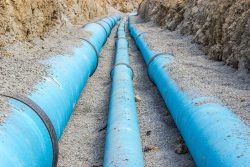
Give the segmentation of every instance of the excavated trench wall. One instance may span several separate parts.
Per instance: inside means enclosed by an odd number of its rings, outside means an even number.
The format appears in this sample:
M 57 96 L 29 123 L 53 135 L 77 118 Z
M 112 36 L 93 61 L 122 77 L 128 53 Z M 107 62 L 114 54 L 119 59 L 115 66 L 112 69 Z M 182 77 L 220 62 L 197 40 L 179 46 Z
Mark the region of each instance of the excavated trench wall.
M 0 56 L 3 55 L 3 47 L 14 42 L 18 40 L 32 40 L 34 37 L 41 36 L 41 39 L 45 33 L 52 27 L 56 25 L 62 25 L 67 23 L 78 24 L 82 23 L 87 20 L 99 16 L 105 15 L 109 13 L 108 8 L 113 6 L 119 10 L 128 12 L 132 10 L 137 7 L 140 0 L 127 0 L 123 1 L 119 0 L 0 0 Z
M 170 30 L 180 30 L 182 34 L 189 34 L 194 36 L 194 41 L 202 46 L 203 51 L 212 59 L 223 61 L 227 64 L 235 68 L 246 69 L 250 70 L 250 0 L 178 0 L 145 0 L 140 4 L 139 13 L 145 20 L 153 20 L 161 26 Z
M 113 6 L 122 12 L 126 13 L 129 12 L 133 11 L 134 9 L 138 7 L 138 3 L 139 4 L 143 1 L 141 0 L 113 0 L 111 3 L 112 7 Z

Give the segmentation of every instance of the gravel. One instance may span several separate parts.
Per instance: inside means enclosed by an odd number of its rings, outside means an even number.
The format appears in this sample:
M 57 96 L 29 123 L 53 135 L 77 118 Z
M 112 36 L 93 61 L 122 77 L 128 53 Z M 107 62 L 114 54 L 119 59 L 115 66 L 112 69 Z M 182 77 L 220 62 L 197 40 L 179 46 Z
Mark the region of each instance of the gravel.
M 43 38 L 41 37 L 37 37 L 33 40 L 29 42 L 16 42 L 5 47 L 0 51 L 0 93 L 7 94 L 16 94 L 27 95 L 31 93 L 35 89 L 35 85 L 44 80 L 49 74 L 49 66 L 41 62 L 53 56 L 61 55 L 65 54 L 70 57 L 73 48 L 81 45 L 79 37 L 85 37 L 91 35 L 87 32 L 84 32 L 79 29 L 80 25 L 73 26 L 69 24 L 62 27 L 58 27 L 49 31 L 47 35 Z M 0 115 L 0 123 L 4 121 L 7 116 L 6 115 L 10 113 L 7 103 L 8 99 L 4 97 L 0 96 L 0 108 L 1 106 Z M 6 54 L 1 54 L 3 52 Z
M 250 75 L 246 71 L 236 70 L 226 65 L 222 62 L 211 60 L 199 49 L 199 45 L 192 43 L 192 36 L 182 36 L 179 31 L 174 31 L 172 32 L 161 28 L 157 26 L 152 22 L 144 23 L 139 17 L 134 19 L 137 25 L 136 25 L 141 31 L 148 32 L 144 37 L 151 47 L 160 52 L 172 52 L 175 56 L 175 62 L 167 67 L 167 68 L 171 76 L 176 82 L 178 86 L 186 92 L 192 94 L 198 93 L 201 95 L 205 95 L 218 98 L 219 101 L 229 108 L 241 118 L 246 124 L 250 125 Z
M 226 66 L 221 62 L 209 60 L 204 53 L 199 50 L 199 46 L 192 43 L 191 37 L 187 36 L 181 36 L 178 31 L 171 32 L 157 27 L 153 22 L 142 23 L 139 18 L 135 18 L 140 29 L 147 32 L 146 39 L 154 49 L 161 51 L 169 51 L 175 54 L 175 62 L 169 67 L 171 76 L 181 88 L 188 92 L 198 91 L 202 94 L 217 97 L 227 106 L 238 115 L 249 125 L 250 123 L 250 76 L 242 71 L 237 71 L 230 67 Z M 109 74 L 113 64 L 115 46 L 114 39 L 116 27 L 102 50 L 99 60 L 99 65 L 95 73 L 89 80 L 82 94 L 66 128 L 59 142 L 59 159 L 58 166 L 63 167 L 69 166 L 74 167 L 102 166 L 105 136 L 105 130 L 109 105 L 109 97 L 111 86 L 111 81 Z M 132 67 L 135 73 L 134 84 L 135 93 L 139 99 L 136 104 L 141 131 L 141 135 L 144 154 L 145 166 L 150 167 L 164 166 L 183 167 L 195 166 L 191 156 L 183 150 L 177 150 L 182 154 L 177 154 L 175 150 L 180 149 L 180 135 L 157 89 L 148 79 L 146 66 L 132 39 L 128 36 L 129 44 L 129 53 Z M 59 54 L 70 54 L 73 48 L 80 45 L 79 36 L 80 32 L 77 26 L 69 25 L 60 29 L 51 30 L 45 38 L 37 38 L 30 42 L 18 42 L 4 48 L 8 56 L 0 56 L 0 92 L 8 92 L 25 94 L 29 94 L 33 89 L 34 85 L 43 80 L 48 74 L 48 67 L 40 63 L 43 60 Z M 5 98 L 0 97 L 0 125 L 4 120 L 8 112 L 8 106 Z M 186 148 L 182 144 L 181 147 Z
M 0 127 L 3 122 L 4 124 L 5 118 L 8 116 L 9 112 L 8 114 L 9 106 L 7 102 L 7 99 L 3 97 L 1 98 L 0 99 L 0 104 L 2 112 L 1 110 L 0 115 Z
M 134 80 L 133 81 L 135 94 L 141 97 L 141 101 L 136 103 L 141 132 L 141 136 L 144 154 L 145 166 L 150 167 L 161 167 L 165 166 L 178 167 L 190 167 L 195 166 L 191 157 L 189 154 L 176 154 L 175 151 L 176 147 L 178 147 L 178 141 L 177 141 L 180 137 L 180 135 L 171 116 L 170 116 L 168 111 L 163 100 L 160 95 L 157 89 L 152 83 L 149 79 L 147 75 L 147 68 L 143 60 L 142 56 L 136 47 L 134 42 L 130 36 L 129 39 L 129 52 L 131 64 L 135 74 Z
M 68 166 L 73 167 L 89 167 L 100 166 L 102 165 L 104 148 L 105 136 L 105 129 L 107 120 L 107 116 L 109 107 L 109 102 L 111 87 L 110 71 L 113 64 L 115 46 L 114 39 L 117 26 L 115 27 L 112 32 L 101 52 L 99 59 L 99 64 L 97 69 L 93 76 L 89 79 L 79 100 L 74 112 L 71 117 L 69 122 L 59 143 L 59 158 L 58 167 L 64 167 Z
M 91 166 L 102 166 L 104 149 L 105 135 L 107 116 L 109 108 L 109 95 L 112 83 L 109 76 L 109 73 L 113 65 L 115 41 L 114 39 L 116 28 L 114 28 L 109 39 L 103 49 L 100 58 L 99 65 L 94 75 L 89 80 L 83 92 L 60 141 L 59 146 L 59 161 L 58 166 L 63 167 L 70 166 L 74 167 Z M 189 154 L 176 154 L 175 151 L 178 146 L 178 140 L 180 135 L 171 117 L 168 112 L 162 99 L 157 90 L 149 80 L 146 73 L 146 68 L 141 56 L 135 46 L 133 40 L 129 37 L 130 46 L 129 50 L 131 65 L 135 73 L 134 84 L 135 94 L 141 99 L 136 102 L 141 131 L 141 135 L 144 153 L 145 162 L 145 166 L 151 167 L 164 166 L 174 166 L 178 167 L 191 166 L 195 166 Z

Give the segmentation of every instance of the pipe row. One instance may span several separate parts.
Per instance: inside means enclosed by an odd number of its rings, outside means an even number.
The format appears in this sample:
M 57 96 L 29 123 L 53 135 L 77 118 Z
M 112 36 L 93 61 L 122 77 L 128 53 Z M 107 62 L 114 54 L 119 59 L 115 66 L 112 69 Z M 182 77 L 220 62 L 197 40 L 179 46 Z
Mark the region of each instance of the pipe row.
M 250 165 L 250 128 L 231 111 L 222 104 L 218 103 L 215 97 L 205 97 L 198 94 L 188 94 L 182 90 L 170 76 L 165 67 L 176 61 L 173 55 L 165 53 L 161 53 L 151 49 L 144 37 L 145 33 L 139 31 L 129 17 L 129 22 L 128 24 L 131 35 L 134 39 L 137 46 L 141 52 L 145 62 L 148 66 L 148 72 L 150 79 L 154 82 L 161 94 L 187 146 L 197 166 L 202 167 L 228 167 L 230 166 L 245 167 Z
M 72 55 L 58 55 L 40 63 L 42 63 L 50 66 L 49 74 L 44 80 L 37 84 L 31 93 L 27 96 L 17 96 L 5 95 L 9 97 L 8 103 L 10 107 L 10 111 L 6 112 L 8 116 L 0 126 L 0 166 L 7 167 L 17 166 L 26 167 L 48 167 L 57 165 L 57 157 L 58 151 L 55 146 L 60 138 L 76 103 L 90 75 L 94 73 L 98 63 L 98 55 L 113 27 L 120 18 L 120 16 L 111 16 L 113 17 L 108 17 L 95 23 L 89 23 L 82 28 L 82 31 L 86 32 L 87 36 L 81 38 L 82 46 L 75 48 Z
M 128 42 L 126 38 L 125 25 L 127 18 L 120 23 L 117 32 L 116 49 L 115 64 L 111 71 L 112 84 L 112 88 L 110 102 L 108 119 L 106 135 L 106 139 L 104 157 L 104 167 L 143 167 L 144 165 L 142 149 L 141 144 L 140 133 L 134 97 L 133 84 L 132 85 L 133 71 L 130 66 L 128 52 Z

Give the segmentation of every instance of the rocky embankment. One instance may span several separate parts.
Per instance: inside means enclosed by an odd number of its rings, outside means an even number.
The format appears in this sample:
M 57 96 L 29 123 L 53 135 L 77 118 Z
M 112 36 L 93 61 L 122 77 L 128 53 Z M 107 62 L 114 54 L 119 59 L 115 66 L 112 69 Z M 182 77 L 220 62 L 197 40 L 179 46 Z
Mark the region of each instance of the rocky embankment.
M 124 12 L 130 11 L 137 7 L 140 0 L 133 1 L 131 0 L 124 1 L 118 0 L 52 0 L 10 0 L 1 0 L 0 3 L 0 55 L 9 55 L 4 51 L 3 47 L 16 41 L 17 40 L 24 40 L 28 41 L 33 39 L 35 37 L 40 36 L 41 38 L 53 27 L 57 25 L 62 26 L 69 23 L 76 24 L 81 24 L 86 21 L 93 18 L 98 16 L 102 16 L 110 13 L 108 9 L 113 7 Z
M 141 3 L 142 0 L 112 0 L 111 5 L 122 12 L 126 13 L 131 11 L 138 7 L 138 4 Z
M 222 0 L 218 1 L 210 0 L 205 1 L 201 0 L 145 0 L 140 4 L 139 12 L 142 17 L 147 20 L 153 20 L 161 26 L 170 30 L 179 30 L 183 34 L 193 35 L 193 41 L 201 45 L 204 52 L 212 59 L 223 61 L 227 64 L 235 68 L 246 69 L 250 70 L 250 0 Z

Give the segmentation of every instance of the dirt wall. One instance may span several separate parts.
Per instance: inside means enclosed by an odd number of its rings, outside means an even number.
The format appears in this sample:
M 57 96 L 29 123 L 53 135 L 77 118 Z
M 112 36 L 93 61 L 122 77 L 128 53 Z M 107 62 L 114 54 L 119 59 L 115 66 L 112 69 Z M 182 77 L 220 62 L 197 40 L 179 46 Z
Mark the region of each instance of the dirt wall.
M 108 8 L 112 5 L 120 10 L 125 11 L 130 11 L 138 5 L 138 1 L 129 0 L 125 1 L 117 0 L 0 0 L 0 53 L 2 56 L 3 52 L 1 48 L 7 44 L 11 44 L 17 40 L 32 40 L 34 37 L 39 36 L 42 38 L 45 33 L 55 25 L 62 25 L 67 23 L 78 24 L 82 23 L 87 20 L 99 16 L 105 15 L 109 13 Z
M 138 8 L 138 4 L 140 4 L 142 0 L 112 0 L 112 4 L 111 2 L 112 6 L 113 6 L 122 12 L 126 13 Z
M 0 46 L 6 43 L 10 43 L 15 41 L 15 39 L 31 39 L 35 36 L 40 35 L 42 36 L 51 27 L 59 23 L 64 23 L 67 19 L 74 23 L 98 16 L 106 13 L 105 4 L 100 0 L 95 1 L 87 0 L 49 0 L 43 1 L 45 0 L 1 0 L 0 3 Z
M 184 34 L 189 34 L 194 36 L 194 42 L 201 44 L 203 51 L 208 54 L 209 58 L 222 61 L 236 68 L 246 69 L 250 70 L 250 0 L 178 0 L 144 0 L 140 6 L 139 11 L 140 15 L 147 20 L 153 20 L 161 26 L 171 30 L 179 29 Z

